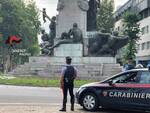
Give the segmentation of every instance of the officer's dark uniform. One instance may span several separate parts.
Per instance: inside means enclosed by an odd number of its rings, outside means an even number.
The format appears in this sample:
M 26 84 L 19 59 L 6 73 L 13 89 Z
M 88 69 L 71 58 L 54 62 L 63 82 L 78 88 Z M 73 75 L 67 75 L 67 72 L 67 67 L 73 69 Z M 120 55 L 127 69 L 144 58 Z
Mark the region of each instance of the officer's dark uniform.
M 77 74 L 77 73 L 76 69 L 72 66 L 70 65 L 71 63 L 71 58 L 70 57 L 66 57 L 66 61 L 67 65 L 65 67 L 62 71 L 63 81 L 62 80 L 63 84 L 63 106 L 61 110 L 59 111 L 66 111 L 67 96 L 67 93 L 69 89 L 69 93 L 71 97 L 70 101 L 71 103 L 71 110 L 74 111 L 74 100 L 75 102 L 73 90 L 74 88 L 74 80 Z M 68 62 L 69 60 L 70 64 Z

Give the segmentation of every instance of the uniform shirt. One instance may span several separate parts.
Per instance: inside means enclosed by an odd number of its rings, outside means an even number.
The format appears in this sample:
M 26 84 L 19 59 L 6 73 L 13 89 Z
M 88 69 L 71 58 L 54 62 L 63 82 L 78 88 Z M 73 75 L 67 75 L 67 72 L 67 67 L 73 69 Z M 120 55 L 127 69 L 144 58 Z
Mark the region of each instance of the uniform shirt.
M 67 63 L 67 65 L 63 67 L 61 72 L 61 76 L 64 76 L 65 72 L 67 68 L 67 66 L 71 66 L 73 65 L 68 65 Z M 77 76 L 77 69 L 73 66 L 74 68 L 76 78 Z

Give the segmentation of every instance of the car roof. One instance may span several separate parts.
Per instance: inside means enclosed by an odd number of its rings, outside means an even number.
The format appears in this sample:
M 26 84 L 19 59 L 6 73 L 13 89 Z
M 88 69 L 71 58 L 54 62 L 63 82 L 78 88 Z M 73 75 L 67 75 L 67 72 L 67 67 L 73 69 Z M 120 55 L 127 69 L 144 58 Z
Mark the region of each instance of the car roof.
M 126 72 L 133 72 L 138 71 L 136 72 L 141 71 L 149 71 L 150 72 L 148 69 L 149 68 L 136 68 L 138 69 L 133 69 L 125 71 Z
M 124 73 L 133 72 L 142 72 L 143 71 L 150 72 L 150 70 L 147 69 L 149 68 L 137 68 L 139 69 L 134 68 L 136 69 L 127 70 L 119 73 L 113 76 L 116 76 Z

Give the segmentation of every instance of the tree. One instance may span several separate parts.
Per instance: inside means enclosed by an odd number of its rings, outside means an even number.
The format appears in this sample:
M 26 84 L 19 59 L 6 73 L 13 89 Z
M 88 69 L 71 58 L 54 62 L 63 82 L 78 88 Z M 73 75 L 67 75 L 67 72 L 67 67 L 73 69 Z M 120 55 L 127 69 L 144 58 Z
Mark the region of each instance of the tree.
M 126 47 L 125 46 L 124 54 L 123 56 L 125 61 L 129 59 L 135 59 L 135 55 L 137 51 L 136 48 L 137 43 L 140 38 L 139 36 L 140 30 L 138 22 L 140 18 L 139 15 L 129 12 L 126 12 L 123 16 L 123 21 L 125 26 L 124 35 L 127 36 L 128 36 L 129 40 L 129 41 Z
M 5 43 L 5 42 L 8 37 L 8 36 L 15 35 L 21 37 L 23 41 L 22 42 L 21 44 L 17 45 L 17 48 L 24 49 L 25 49 L 33 55 L 35 55 L 39 53 L 38 40 L 38 34 L 40 30 L 39 12 L 35 4 L 34 0 L 31 0 L 25 3 L 25 1 L 23 0 L 0 0 L 0 1 L 1 6 L 0 15 L 2 22 L 0 22 L 0 33 L 2 34 L 3 38 L 3 49 L 7 55 L 11 56 L 11 53 L 10 55 L 8 47 Z M 28 60 L 28 57 L 21 57 L 17 55 L 13 55 L 14 59 L 16 59 L 17 60 L 13 61 L 18 63 L 20 60 L 22 63 Z M 36 50 L 36 54 L 35 52 Z
M 102 31 L 100 32 L 106 32 L 104 33 L 108 32 L 106 33 L 111 33 L 112 30 L 114 26 L 114 20 L 113 16 L 114 6 L 114 0 L 101 0 L 97 15 L 97 24 L 98 30 Z

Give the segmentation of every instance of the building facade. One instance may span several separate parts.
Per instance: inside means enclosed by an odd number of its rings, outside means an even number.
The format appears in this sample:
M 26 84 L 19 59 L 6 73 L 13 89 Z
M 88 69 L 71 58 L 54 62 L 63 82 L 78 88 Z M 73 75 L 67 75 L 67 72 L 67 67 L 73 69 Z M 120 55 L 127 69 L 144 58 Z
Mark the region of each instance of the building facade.
M 140 21 L 138 22 L 140 25 L 141 32 L 140 35 L 140 40 L 138 41 L 137 48 L 136 61 L 137 63 L 141 63 L 146 67 L 149 63 L 150 65 L 150 0 L 130 0 L 127 2 L 122 6 L 114 13 L 115 23 L 115 27 L 114 29 L 120 33 L 121 35 L 124 29 L 124 24 L 122 20 L 122 16 L 126 11 L 130 11 L 134 13 L 139 14 L 141 17 Z

